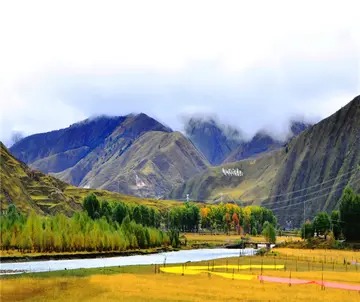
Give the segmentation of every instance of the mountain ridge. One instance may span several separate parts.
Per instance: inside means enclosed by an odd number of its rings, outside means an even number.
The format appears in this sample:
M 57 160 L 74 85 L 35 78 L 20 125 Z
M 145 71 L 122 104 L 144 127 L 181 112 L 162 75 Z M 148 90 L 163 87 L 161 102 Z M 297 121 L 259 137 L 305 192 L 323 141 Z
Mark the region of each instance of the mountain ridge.
M 344 187 L 349 184 L 354 186 L 355 190 L 360 191 L 360 184 L 357 180 L 360 173 L 359 168 L 347 175 L 341 176 L 360 163 L 360 96 L 357 96 L 345 106 L 332 115 L 309 128 L 297 136 L 292 138 L 280 149 L 251 158 L 210 168 L 202 174 L 195 176 L 177 188 L 169 195 L 173 198 L 179 198 L 189 193 L 194 200 L 198 199 L 218 201 L 226 197 L 230 200 L 236 200 L 252 204 L 264 204 L 278 213 L 281 218 L 280 222 L 284 225 L 286 219 L 298 226 L 303 219 L 303 207 L 307 197 L 312 197 L 314 201 L 306 205 L 305 218 L 312 219 L 313 214 L 322 210 L 328 211 L 335 208 Z M 311 187 L 333 178 L 336 180 L 323 190 L 324 196 L 315 191 L 311 191 Z M 244 177 L 229 176 L 222 173 L 222 169 L 238 169 L 243 170 Z M 302 190 L 296 194 L 288 195 L 290 192 Z M 261 201 L 259 197 L 269 196 Z M 287 199 L 283 196 L 291 197 Z
M 122 117 L 101 117 L 94 119 L 90 119 L 74 124 L 67 128 L 59 130 L 28 137 L 15 144 L 10 150 L 19 158 L 35 169 L 39 169 L 73 185 L 87 187 L 113 190 L 144 197 L 155 197 L 161 195 L 168 194 L 172 187 L 192 176 L 205 170 L 208 165 L 207 161 L 198 151 L 191 142 L 186 139 L 181 133 L 176 132 L 143 113 L 135 115 L 129 115 Z M 156 144 L 160 141 L 160 137 L 166 137 L 172 147 L 167 149 L 165 154 Z M 159 154 L 163 155 L 166 159 L 160 168 L 154 160 L 158 161 Z M 152 176 L 155 180 L 150 180 L 147 174 L 148 169 L 152 170 Z M 148 159 L 146 167 L 141 167 L 141 161 Z M 132 184 L 137 182 L 145 183 L 143 187 Z M 126 186 L 124 175 L 128 177 L 129 186 Z M 29 151 L 25 152 L 27 146 L 29 147 Z M 136 158 L 137 162 L 131 159 Z M 114 183 L 118 183 L 117 187 Z
M 291 120 L 287 131 L 286 138 L 282 139 L 278 138 L 265 130 L 259 130 L 251 139 L 245 139 L 240 130 L 229 125 L 225 125 L 210 117 L 206 118 L 191 117 L 185 123 L 185 134 L 213 166 L 237 161 L 256 156 L 260 154 L 281 148 L 287 141 L 293 137 L 298 135 L 312 125 L 301 120 Z

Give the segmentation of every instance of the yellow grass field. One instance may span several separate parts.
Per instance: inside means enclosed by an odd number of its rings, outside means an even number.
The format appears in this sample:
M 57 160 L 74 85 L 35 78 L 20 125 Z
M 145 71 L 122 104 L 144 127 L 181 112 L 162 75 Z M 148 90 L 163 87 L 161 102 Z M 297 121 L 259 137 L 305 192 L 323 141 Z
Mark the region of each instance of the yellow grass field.
M 299 285 L 290 287 L 286 284 L 262 283 L 256 280 L 231 280 L 216 276 L 209 277 L 205 274 L 195 276 L 166 274 L 130 274 L 126 273 L 115 275 L 98 275 L 82 278 L 67 277 L 69 278 L 58 277 L 47 279 L 37 279 L 24 278 L 8 280 L 1 280 L 1 295 L 2 301 L 130 301 L 279 301 L 283 300 L 290 301 L 359 301 L 360 294 L 355 291 L 347 291 L 335 289 L 322 290 L 318 285 Z
M 279 253 L 281 257 L 291 258 L 301 260 L 308 261 L 327 262 L 331 263 L 333 262 L 342 264 L 344 260 L 349 263 L 354 261 L 360 263 L 360 251 L 343 250 L 319 249 L 302 249 L 280 248 L 276 248 L 272 251 Z
M 201 265 L 193 266 L 173 266 L 161 267 L 160 270 L 161 272 L 177 274 L 186 275 L 198 275 L 204 273 L 212 274 L 226 278 L 244 280 L 253 280 L 256 275 L 250 274 L 238 273 L 234 273 L 240 271 L 253 269 L 256 270 L 277 270 L 284 269 L 284 265 L 264 265 L 258 264 L 256 265 L 227 265 L 205 266 Z M 226 270 L 226 272 L 218 272 L 218 270 L 222 270 L 222 271 Z M 227 272 L 230 271 L 230 273 Z

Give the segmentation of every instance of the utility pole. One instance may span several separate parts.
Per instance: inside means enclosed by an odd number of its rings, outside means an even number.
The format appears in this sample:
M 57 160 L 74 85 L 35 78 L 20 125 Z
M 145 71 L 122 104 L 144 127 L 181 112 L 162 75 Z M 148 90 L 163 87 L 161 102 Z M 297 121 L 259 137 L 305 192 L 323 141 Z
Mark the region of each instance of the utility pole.
M 303 205 L 303 221 L 304 229 L 305 227 L 305 210 L 306 200 L 304 200 Z M 304 230 L 304 237 L 305 235 L 305 229 Z

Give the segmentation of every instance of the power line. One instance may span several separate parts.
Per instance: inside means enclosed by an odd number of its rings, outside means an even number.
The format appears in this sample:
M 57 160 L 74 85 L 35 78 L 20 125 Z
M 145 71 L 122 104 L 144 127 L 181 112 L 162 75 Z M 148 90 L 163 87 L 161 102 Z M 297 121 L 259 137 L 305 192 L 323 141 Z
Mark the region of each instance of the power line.
M 353 172 L 357 170 L 360 170 L 360 167 L 357 167 L 345 173 L 338 175 L 337 176 L 312 186 L 306 187 L 302 189 L 296 190 L 286 193 L 275 195 L 270 196 L 266 197 L 261 197 L 255 198 L 256 200 L 261 199 L 268 199 L 281 196 L 290 195 L 294 193 L 296 193 L 308 190 L 309 189 L 319 186 L 332 181 L 338 178 L 340 178 Z
M 322 191 L 328 190 L 329 189 L 333 189 L 334 185 L 335 187 L 335 183 L 329 186 L 313 192 L 303 195 L 298 196 L 291 198 L 286 199 L 284 200 L 280 200 L 272 202 L 270 203 L 272 204 L 276 204 L 284 202 L 301 198 L 303 198 L 310 195 L 318 193 Z M 340 184 L 348 181 L 349 180 L 345 179 L 337 183 L 336 184 L 337 185 L 339 185 Z M 356 177 L 359 178 L 360 181 L 360 177 Z M 262 201 L 266 201 L 266 198 L 265 200 Z M 352 180 L 350 181 L 355 181 L 353 180 Z
M 272 195 L 264 197 L 258 197 L 251 200 L 256 200 L 260 200 L 260 203 L 264 202 L 272 198 L 277 197 L 289 195 L 300 192 L 308 190 L 322 185 L 325 184 L 349 174 L 360 169 L 357 167 L 345 173 L 338 175 L 337 176 L 315 185 L 309 186 L 302 189 L 296 190 L 286 193 L 276 195 Z M 288 201 L 293 199 L 296 198 L 301 198 L 330 188 L 335 185 L 333 184 L 327 188 L 323 188 L 317 191 L 312 192 L 304 195 L 286 199 L 285 200 L 277 201 L 275 203 Z M 199 200 L 197 201 L 206 202 L 210 202 L 215 200 Z M 346 179 L 343 180 L 338 183 L 340 183 L 346 181 Z M 230 195 L 228 194 L 224 194 L 228 196 Z
M 329 194 L 325 194 L 315 197 L 299 202 L 284 206 L 275 208 L 268 207 L 273 211 L 281 209 L 286 208 L 293 206 L 300 205 L 301 205 L 305 202 L 306 202 L 310 201 L 315 200 L 328 195 Z M 331 193 L 338 191 L 344 188 L 338 188 L 336 189 Z M 359 178 L 356 182 L 360 180 Z
M 300 192 L 308 190 L 322 185 L 325 184 L 349 174 L 355 171 L 360 169 L 360 167 L 357 167 L 345 173 L 338 175 L 337 176 L 320 183 L 301 189 L 292 191 L 290 192 L 276 195 L 272 195 L 265 197 L 261 197 L 255 198 L 252 200 L 257 200 L 261 199 L 260 203 L 267 201 L 272 198 L 277 197 L 289 195 Z M 272 204 L 280 203 L 292 200 L 301 198 L 329 189 L 331 189 L 335 184 L 333 184 L 328 187 L 324 188 L 302 195 L 295 197 L 277 201 L 273 202 Z M 212 199 L 202 200 L 197 199 L 193 201 L 204 202 L 212 202 L 216 201 Z M 171 199 L 174 200 L 180 201 L 184 201 L 187 199 Z M 339 184 L 348 180 L 345 179 L 337 183 L 338 185 Z M 221 195 L 229 196 L 229 194 L 223 194 Z

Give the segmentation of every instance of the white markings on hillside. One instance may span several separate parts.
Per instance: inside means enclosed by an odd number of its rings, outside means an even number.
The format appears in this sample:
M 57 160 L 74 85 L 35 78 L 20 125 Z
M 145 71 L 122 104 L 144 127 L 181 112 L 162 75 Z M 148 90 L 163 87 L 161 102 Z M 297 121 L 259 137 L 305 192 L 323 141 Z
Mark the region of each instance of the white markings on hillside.
M 139 176 L 136 174 L 135 175 L 136 185 L 139 189 L 140 188 L 146 187 L 146 185 L 143 180 L 141 180 Z
M 233 176 L 240 177 L 244 175 L 243 171 L 238 169 L 239 168 L 235 169 L 228 169 L 222 168 L 222 171 L 225 176 Z

